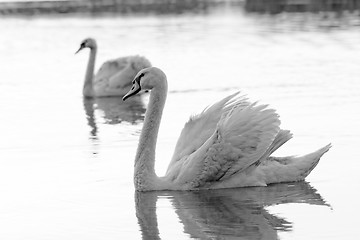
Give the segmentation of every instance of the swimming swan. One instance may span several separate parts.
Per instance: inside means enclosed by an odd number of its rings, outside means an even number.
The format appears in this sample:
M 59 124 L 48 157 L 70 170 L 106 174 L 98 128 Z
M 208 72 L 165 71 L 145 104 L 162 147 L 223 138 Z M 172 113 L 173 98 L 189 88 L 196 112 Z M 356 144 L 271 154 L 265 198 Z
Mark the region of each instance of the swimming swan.
M 184 127 L 177 142 L 173 156 L 164 178 L 156 176 L 154 168 L 156 142 L 162 114 L 167 94 L 167 81 L 166 76 L 159 68 L 151 67 L 141 70 L 134 79 L 131 90 L 123 97 L 123 101 L 143 90 L 151 91 L 148 105 L 135 159 L 135 166 L 134 179 L 135 189 L 139 191 L 164 190 L 188 190 L 228 188 L 254 186 L 266 186 L 272 183 L 299 181 L 303 180 L 317 164 L 321 156 L 330 149 L 330 144 L 312 153 L 299 157 L 275 157 L 269 156 L 283 144 L 293 137 L 290 131 L 279 129 L 280 122 L 279 117 L 273 109 L 269 109 L 266 105 L 260 105 L 256 103 L 250 103 L 246 97 L 237 93 L 231 95 L 205 109 L 202 113 L 191 117 Z
M 120 96 L 124 96 L 128 91 L 131 85 L 131 82 L 138 71 L 151 66 L 150 62 L 146 58 L 138 56 L 133 56 L 123 57 L 107 61 L 102 65 L 94 77 L 94 72 L 95 62 L 97 51 L 97 45 L 95 40 L 91 38 L 87 38 L 81 42 L 80 47 L 76 53 L 80 52 L 83 48 L 90 48 L 90 56 L 88 62 L 83 89 L 83 95 L 86 97 L 97 97 Z

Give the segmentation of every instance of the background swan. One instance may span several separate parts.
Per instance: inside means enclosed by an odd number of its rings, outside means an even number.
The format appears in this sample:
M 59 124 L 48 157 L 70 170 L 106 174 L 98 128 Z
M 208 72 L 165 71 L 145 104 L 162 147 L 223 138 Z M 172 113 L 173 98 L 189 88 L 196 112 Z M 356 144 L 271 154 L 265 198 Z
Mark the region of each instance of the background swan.
M 131 85 L 131 82 L 138 71 L 144 68 L 150 67 L 151 63 L 146 58 L 139 56 L 129 56 L 107 61 L 101 66 L 96 75 L 94 75 L 94 70 L 97 51 L 97 44 L 95 40 L 96 39 L 88 38 L 81 42 L 80 47 L 76 53 L 85 48 L 90 48 L 90 54 L 87 67 L 86 72 L 83 90 L 83 95 L 86 97 L 95 97 L 118 96 L 124 96 L 128 91 Z
M 265 186 L 272 183 L 286 182 L 303 180 L 317 164 L 321 156 L 330 149 L 330 144 L 314 152 L 301 157 L 269 157 L 272 153 L 291 138 L 292 134 L 286 130 L 281 130 L 279 117 L 273 109 L 269 109 L 266 105 L 260 105 L 248 102 L 247 98 L 237 93 L 229 96 L 209 107 L 198 115 L 191 117 L 184 127 L 176 145 L 174 154 L 164 177 L 156 176 L 154 169 L 156 142 L 162 114 L 167 94 L 167 81 L 166 76 L 159 68 L 152 67 L 141 70 L 135 77 L 131 90 L 124 96 L 123 100 L 138 93 L 142 90 L 151 90 L 150 97 L 135 159 L 135 165 L 134 182 L 136 190 L 142 191 L 157 190 L 182 190 L 226 188 L 252 186 Z

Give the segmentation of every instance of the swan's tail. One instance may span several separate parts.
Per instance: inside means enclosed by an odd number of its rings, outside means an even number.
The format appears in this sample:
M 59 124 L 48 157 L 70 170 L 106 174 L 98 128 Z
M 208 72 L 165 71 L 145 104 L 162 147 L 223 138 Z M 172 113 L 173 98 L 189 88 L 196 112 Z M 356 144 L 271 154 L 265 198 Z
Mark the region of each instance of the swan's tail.
M 323 155 L 331 148 L 331 143 L 318 150 L 308 154 L 301 156 L 297 157 L 293 156 L 285 157 L 269 157 L 260 167 L 262 168 L 264 175 L 266 184 L 285 182 L 300 181 L 305 179 L 316 166 Z
M 301 175 L 302 179 L 305 179 L 316 166 L 318 163 L 321 157 L 331 148 L 331 144 L 329 144 L 314 152 L 297 158 L 296 161 L 299 161 L 299 165 L 303 166 L 303 171 Z

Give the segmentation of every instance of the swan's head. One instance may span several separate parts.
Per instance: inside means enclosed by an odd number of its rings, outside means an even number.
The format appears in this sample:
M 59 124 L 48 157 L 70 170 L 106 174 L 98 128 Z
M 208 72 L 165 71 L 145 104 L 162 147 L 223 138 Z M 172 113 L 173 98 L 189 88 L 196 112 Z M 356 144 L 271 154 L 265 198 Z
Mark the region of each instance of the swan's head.
M 155 86 L 159 86 L 159 83 L 162 82 L 166 84 L 166 76 L 164 72 L 158 68 L 154 67 L 148 67 L 150 68 L 146 68 L 139 71 L 132 82 L 132 86 L 130 90 L 123 98 L 124 101 L 128 98 L 135 95 L 141 91 L 148 91 L 152 90 Z
M 79 52 L 83 49 L 85 48 L 89 48 L 92 49 L 97 47 L 97 45 L 95 39 L 91 38 L 87 38 L 85 39 L 81 42 L 80 47 L 76 53 L 75 54 Z

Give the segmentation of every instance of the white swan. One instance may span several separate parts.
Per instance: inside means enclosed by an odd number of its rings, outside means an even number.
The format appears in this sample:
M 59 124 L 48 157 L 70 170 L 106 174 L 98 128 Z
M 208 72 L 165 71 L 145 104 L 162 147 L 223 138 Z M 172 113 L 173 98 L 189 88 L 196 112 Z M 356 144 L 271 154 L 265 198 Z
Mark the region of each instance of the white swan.
M 88 62 L 83 89 L 83 95 L 86 97 L 96 97 L 119 96 L 124 96 L 128 91 L 131 85 L 131 82 L 138 71 L 151 66 L 150 62 L 146 58 L 139 56 L 133 56 L 123 57 L 107 61 L 102 65 L 94 77 L 94 72 L 95 62 L 97 51 L 97 45 L 95 40 L 91 38 L 87 38 L 81 42 L 80 47 L 76 53 L 80 52 L 83 48 L 90 48 L 90 56 Z
M 265 186 L 272 183 L 299 181 L 303 180 L 317 164 L 321 156 L 330 149 L 330 144 L 314 152 L 301 157 L 269 157 L 273 152 L 292 137 L 290 131 L 279 129 L 280 121 L 274 110 L 266 106 L 248 102 L 247 98 L 237 93 L 229 96 L 209 107 L 198 115 L 191 117 L 184 127 L 175 148 L 175 151 L 165 176 L 161 177 L 156 176 L 154 169 L 156 142 L 161 118 L 167 94 L 167 83 L 166 76 L 159 68 L 152 67 L 141 70 L 135 77 L 131 90 L 124 96 L 123 101 L 143 90 L 151 90 L 150 97 L 135 159 L 135 165 L 134 182 L 136 190 L 140 191 L 161 190 L 187 190 L 227 188 L 253 186 Z

